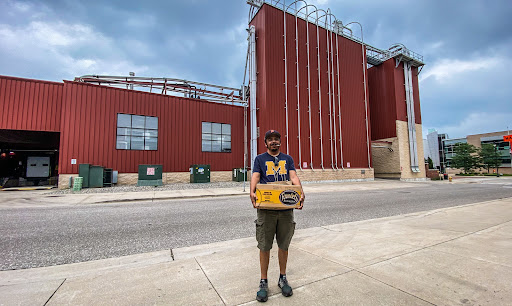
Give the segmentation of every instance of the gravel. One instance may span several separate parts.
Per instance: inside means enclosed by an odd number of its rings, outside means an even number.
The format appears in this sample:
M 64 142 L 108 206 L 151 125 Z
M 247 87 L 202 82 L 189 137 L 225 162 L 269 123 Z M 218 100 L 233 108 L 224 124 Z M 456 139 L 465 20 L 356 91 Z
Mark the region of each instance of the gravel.
M 72 191 L 72 189 L 65 189 L 57 190 L 47 193 L 50 194 L 77 194 L 100 193 L 114 193 L 133 192 L 152 191 L 175 190 L 201 189 L 220 188 L 226 188 L 243 187 L 243 182 L 214 182 L 210 183 L 178 183 L 168 184 L 161 186 L 156 187 L 152 186 L 136 186 L 132 185 L 128 186 L 121 186 L 98 188 L 86 188 L 79 191 Z M 247 189 L 249 185 L 249 182 L 245 182 Z

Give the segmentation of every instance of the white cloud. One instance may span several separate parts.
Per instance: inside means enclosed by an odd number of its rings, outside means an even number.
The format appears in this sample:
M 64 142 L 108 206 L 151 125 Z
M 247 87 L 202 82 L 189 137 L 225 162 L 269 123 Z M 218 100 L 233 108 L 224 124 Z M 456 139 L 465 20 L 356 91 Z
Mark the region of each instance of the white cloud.
M 452 138 L 466 137 L 468 135 L 507 130 L 507 126 L 512 130 L 512 113 L 502 112 L 479 112 L 477 113 L 471 113 L 459 122 L 453 122 L 443 126 L 439 126 L 433 127 L 440 133 L 447 133 L 451 139 Z M 424 128 L 424 136 L 427 129 L 428 128 Z
M 438 82 L 446 81 L 454 78 L 459 75 L 464 74 L 468 72 L 482 70 L 486 70 L 491 69 L 496 67 L 501 60 L 496 57 L 492 57 L 488 58 L 479 58 L 472 60 L 465 61 L 456 59 L 443 59 L 435 63 L 430 67 L 426 66 L 424 71 L 420 76 L 420 82 L 430 77 L 434 77 Z
M 33 21 L 25 25 L 16 27 L 7 25 L 0 25 L 0 39 L 3 43 L 0 47 L 0 55 L 4 58 L 10 58 L 11 62 L 2 64 L 3 70 L 20 71 L 27 70 L 52 66 L 53 69 L 51 73 L 59 79 L 72 79 L 76 76 L 87 74 L 95 74 L 124 75 L 131 71 L 142 73 L 148 71 L 148 67 L 144 65 L 136 65 L 128 59 L 125 51 L 110 38 L 94 30 L 90 25 L 74 23 L 70 24 L 59 21 L 51 22 Z M 137 50 L 144 50 L 144 45 L 140 43 L 136 45 Z M 43 76 L 46 80 L 49 76 Z

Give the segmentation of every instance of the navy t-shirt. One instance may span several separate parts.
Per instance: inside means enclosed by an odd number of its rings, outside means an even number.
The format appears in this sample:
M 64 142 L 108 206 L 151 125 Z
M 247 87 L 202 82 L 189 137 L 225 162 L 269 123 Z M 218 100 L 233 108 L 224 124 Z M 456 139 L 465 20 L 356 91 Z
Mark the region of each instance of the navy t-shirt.
M 284 181 L 290 181 L 289 170 L 296 170 L 294 164 L 293 158 L 289 155 L 282 153 L 275 157 L 271 155 L 267 152 L 266 152 L 257 156 L 254 161 L 253 173 L 258 171 L 260 174 L 260 183 L 265 184 L 269 182 Z

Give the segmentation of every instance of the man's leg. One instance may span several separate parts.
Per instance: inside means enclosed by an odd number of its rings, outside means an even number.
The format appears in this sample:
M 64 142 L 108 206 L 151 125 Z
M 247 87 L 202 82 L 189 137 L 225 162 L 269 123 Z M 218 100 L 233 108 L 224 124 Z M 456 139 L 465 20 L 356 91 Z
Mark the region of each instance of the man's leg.
M 261 251 L 260 249 L 260 263 L 261 279 L 268 279 L 267 275 L 269 263 L 270 255 L 270 251 Z M 282 261 L 280 260 L 279 260 L 280 262 Z
M 285 251 L 280 248 L 278 248 L 278 255 L 280 271 L 280 274 L 285 275 L 286 273 L 287 260 L 288 256 L 288 251 Z M 267 268 L 268 266 L 268 261 L 267 263 Z

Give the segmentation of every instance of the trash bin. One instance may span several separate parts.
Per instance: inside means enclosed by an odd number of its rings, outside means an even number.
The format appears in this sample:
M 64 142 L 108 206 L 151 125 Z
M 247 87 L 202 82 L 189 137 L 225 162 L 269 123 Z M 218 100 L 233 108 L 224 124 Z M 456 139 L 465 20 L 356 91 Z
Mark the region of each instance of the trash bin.
M 448 180 L 448 174 L 446 173 L 444 173 L 444 179 L 447 180 Z
M 103 187 L 104 172 L 104 168 L 102 166 L 92 165 L 91 165 L 89 169 L 89 187 L 92 188 L 99 188 Z
M 243 168 L 233 168 L 232 173 L 232 181 L 239 182 L 247 181 L 247 171 Z
M 83 179 L 82 187 L 84 188 L 88 188 L 89 186 L 89 182 L 90 166 L 92 165 L 88 164 L 79 164 L 79 177 L 82 177 Z
M 190 169 L 190 183 L 209 183 L 210 181 L 210 166 L 209 164 L 207 165 L 191 165 L 189 169 Z

